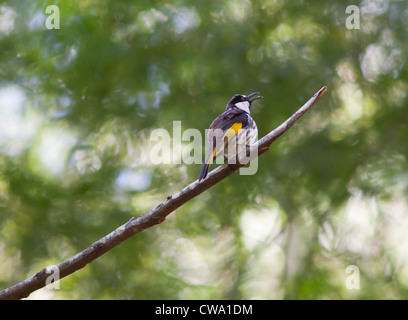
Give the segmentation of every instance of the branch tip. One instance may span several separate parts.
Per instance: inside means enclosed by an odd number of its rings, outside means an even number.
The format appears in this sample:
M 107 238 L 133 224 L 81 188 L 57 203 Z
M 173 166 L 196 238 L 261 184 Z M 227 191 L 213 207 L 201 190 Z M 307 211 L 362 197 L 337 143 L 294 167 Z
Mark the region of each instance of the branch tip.
M 317 95 L 316 97 L 317 99 L 321 97 L 327 90 L 327 86 L 323 86 L 317 93 L 316 95 Z

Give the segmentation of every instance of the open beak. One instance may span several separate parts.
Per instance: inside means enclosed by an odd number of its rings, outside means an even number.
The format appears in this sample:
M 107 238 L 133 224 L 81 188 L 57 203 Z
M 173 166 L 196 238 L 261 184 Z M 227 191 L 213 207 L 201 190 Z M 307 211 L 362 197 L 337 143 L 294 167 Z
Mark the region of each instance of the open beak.
M 255 100 L 263 98 L 262 96 L 255 96 L 255 95 L 259 94 L 259 92 L 255 92 L 250 94 L 247 96 L 249 98 L 248 101 L 251 102 Z M 254 95 L 255 97 L 253 97 Z

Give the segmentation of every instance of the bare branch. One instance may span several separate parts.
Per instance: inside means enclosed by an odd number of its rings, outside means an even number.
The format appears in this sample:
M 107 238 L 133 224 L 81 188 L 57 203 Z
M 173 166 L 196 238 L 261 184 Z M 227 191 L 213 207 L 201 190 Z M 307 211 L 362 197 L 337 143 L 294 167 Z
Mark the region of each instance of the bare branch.
M 168 197 L 167 200 L 161 203 L 151 210 L 139 217 L 130 219 L 129 221 L 76 255 L 57 265 L 61 278 L 65 277 L 84 267 L 91 262 L 132 236 L 146 229 L 163 222 L 169 214 L 187 202 L 238 170 L 242 165 L 238 163 L 235 165 L 222 165 L 210 172 L 206 179 L 200 182 L 196 181 L 187 186 L 178 193 Z M 255 143 L 250 150 L 257 149 L 254 158 L 257 157 L 267 151 L 272 143 L 284 133 L 326 92 L 327 88 L 323 87 L 315 95 L 287 120 L 274 130 Z M 20 299 L 26 297 L 34 291 L 46 286 L 46 281 L 52 272 L 44 268 L 31 277 L 9 288 L 0 291 L 0 299 Z

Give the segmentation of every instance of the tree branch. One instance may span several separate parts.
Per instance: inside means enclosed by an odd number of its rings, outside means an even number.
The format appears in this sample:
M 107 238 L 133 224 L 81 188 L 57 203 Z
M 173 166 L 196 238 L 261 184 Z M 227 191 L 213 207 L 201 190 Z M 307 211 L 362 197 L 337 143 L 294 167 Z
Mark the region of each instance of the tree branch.
M 136 218 L 132 217 L 129 221 L 76 255 L 57 265 L 60 279 L 67 276 L 84 267 L 91 262 L 132 236 L 146 229 L 163 222 L 169 214 L 187 202 L 238 170 L 242 166 L 239 162 L 235 165 L 222 165 L 210 172 L 206 179 L 200 182 L 196 181 L 187 186 L 179 192 L 167 198 L 168 199 L 148 212 Z M 308 111 L 319 98 L 327 91 L 327 87 L 323 87 L 296 112 L 288 119 L 278 127 L 251 146 L 251 150 L 257 149 L 252 159 L 257 157 L 267 151 L 272 143 L 290 128 L 302 115 Z M 46 286 L 47 278 L 52 275 L 52 270 L 49 271 L 45 268 L 29 278 L 9 288 L 0 291 L 0 299 L 20 299 L 26 297 L 34 291 Z

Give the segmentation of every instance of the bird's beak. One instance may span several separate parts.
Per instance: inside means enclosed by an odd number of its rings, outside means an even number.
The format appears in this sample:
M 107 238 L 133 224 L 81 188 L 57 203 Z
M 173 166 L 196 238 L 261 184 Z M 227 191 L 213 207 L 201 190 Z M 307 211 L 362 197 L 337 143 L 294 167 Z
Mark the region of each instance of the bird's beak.
M 249 98 L 248 101 L 251 102 L 255 100 L 263 98 L 262 96 L 257 96 L 253 98 L 252 97 L 257 94 L 259 94 L 259 92 L 255 92 L 250 94 L 247 96 Z

